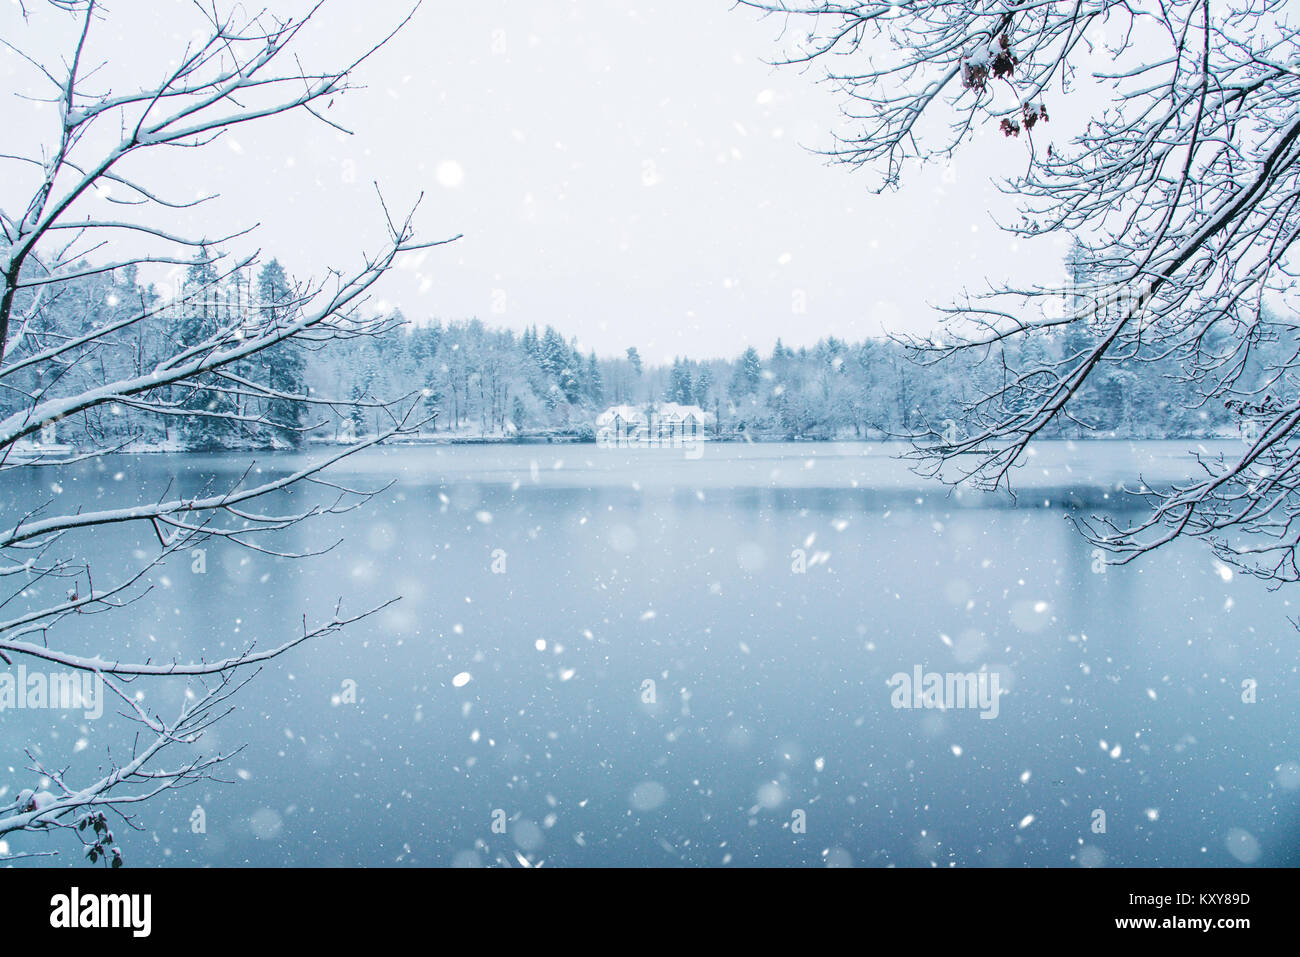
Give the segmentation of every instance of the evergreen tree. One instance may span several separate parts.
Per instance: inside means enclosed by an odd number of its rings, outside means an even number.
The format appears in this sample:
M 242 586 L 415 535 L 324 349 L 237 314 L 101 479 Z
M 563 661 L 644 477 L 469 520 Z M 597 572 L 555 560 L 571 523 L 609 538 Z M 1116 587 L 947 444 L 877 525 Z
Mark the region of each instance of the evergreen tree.
M 712 385 L 712 374 L 708 366 L 703 366 L 696 377 L 694 387 L 694 403 L 703 409 L 707 409 Z
M 588 358 L 587 373 L 587 394 L 595 406 L 601 406 L 604 401 L 604 391 L 603 382 L 596 354 L 593 350 Z
M 745 350 L 737 364 L 730 387 L 731 394 L 735 397 L 743 397 L 750 396 L 756 393 L 761 382 L 762 374 L 762 362 L 757 350 L 751 346 Z
M 671 368 L 669 384 L 664 395 L 666 401 L 682 404 L 691 404 L 694 398 L 689 367 L 685 359 L 675 359 Z
M 284 342 L 262 353 L 261 357 L 266 369 L 266 381 L 270 388 L 284 396 L 303 396 L 307 393 L 304 356 L 296 343 Z M 277 326 L 293 321 L 293 293 L 279 260 L 273 259 L 261 269 L 257 287 L 259 304 L 264 316 Z M 302 446 L 304 403 L 291 398 L 277 397 L 270 400 L 265 415 L 275 429 L 279 438 L 296 448 Z
M 558 382 L 569 363 L 569 350 L 563 339 L 557 331 L 548 325 L 543 336 L 539 350 L 538 360 L 544 373 L 553 381 Z
M 354 404 L 349 411 L 349 418 L 352 424 L 353 437 L 358 439 L 366 434 L 366 420 L 365 409 L 358 404 Z M 360 403 L 364 398 L 365 394 L 360 384 L 356 384 L 351 389 L 350 398 L 353 403 Z
M 581 397 L 581 385 L 574 370 L 567 365 L 559 371 L 558 384 L 565 400 L 571 405 L 577 404 Z
M 193 449 L 210 449 L 228 447 L 238 432 L 237 422 L 231 418 L 237 411 L 232 398 L 226 393 L 207 388 L 215 383 L 213 375 L 207 374 L 190 384 L 171 389 L 172 398 L 182 410 L 203 414 L 188 415 L 183 418 L 179 432 L 185 447 Z M 204 253 L 199 253 L 187 270 L 182 303 L 172 331 L 173 338 L 185 348 L 196 347 L 211 337 L 218 331 L 217 288 L 218 276 L 214 262 Z

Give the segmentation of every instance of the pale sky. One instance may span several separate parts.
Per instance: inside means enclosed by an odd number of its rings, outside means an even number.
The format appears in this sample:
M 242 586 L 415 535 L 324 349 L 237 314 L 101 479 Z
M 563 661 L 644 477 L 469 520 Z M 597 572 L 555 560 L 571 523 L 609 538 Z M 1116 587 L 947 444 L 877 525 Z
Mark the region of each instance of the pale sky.
M 876 197 L 862 174 L 813 154 L 807 147 L 826 147 L 837 118 L 837 95 L 808 75 L 764 63 L 781 52 L 780 23 L 720 0 L 658 0 L 633 6 L 604 0 L 426 0 L 409 27 L 357 74 L 367 88 L 339 98 L 328 115 L 356 132 L 348 138 L 307 117 L 243 127 L 223 141 L 156 166 L 151 182 L 184 194 L 220 190 L 223 199 L 201 215 L 210 233 L 260 220 L 254 243 L 300 277 L 328 266 L 348 268 L 384 235 L 372 182 L 378 180 L 393 208 L 426 194 L 417 222 L 425 240 L 464 233 L 458 245 L 437 249 L 384 282 L 381 297 L 414 320 L 471 318 L 516 329 L 549 324 L 605 356 L 635 344 L 650 361 L 735 355 L 750 343 L 767 353 L 778 336 L 798 347 L 830 333 L 848 339 L 932 327 L 935 304 L 996 279 L 1041 279 L 1058 269 L 1064 250 L 1051 240 L 1029 250 L 998 230 L 992 217 L 1011 219 L 1012 206 L 989 185 L 990 174 L 1024 168 L 1027 146 L 990 130 L 951 167 L 912 172 L 900 193 Z M 128 66 L 152 79 L 194 24 L 188 1 L 114 0 L 91 45 L 99 59 L 111 58 L 114 89 L 124 89 Z M 385 33 L 409 8 L 405 0 L 334 0 L 300 42 L 307 61 L 334 62 Z M 6 138 L 48 135 L 55 114 L 8 95 L 0 105 Z M 0 34 L 12 42 L 37 42 L 12 3 L 0 3 Z M 11 55 L 0 54 L 0 74 L 8 91 L 33 75 Z M 0 178 L 0 203 L 12 209 L 19 184 Z

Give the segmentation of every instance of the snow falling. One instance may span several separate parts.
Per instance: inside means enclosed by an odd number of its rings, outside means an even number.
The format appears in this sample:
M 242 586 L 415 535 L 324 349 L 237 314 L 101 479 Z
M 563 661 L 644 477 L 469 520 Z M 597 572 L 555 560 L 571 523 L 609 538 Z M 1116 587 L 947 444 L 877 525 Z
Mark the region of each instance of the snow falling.
M 1292 142 L 1273 105 L 1300 99 L 1296 70 L 1300 36 L 1245 7 L 1220 26 L 1171 1 L 1151 37 L 1197 37 L 1216 85 L 1175 57 L 1135 71 L 1133 39 L 1105 33 L 1087 46 L 1128 67 L 1076 96 L 1029 84 L 1049 50 L 968 5 L 896 4 L 880 36 L 864 25 L 836 34 L 843 4 L 777 36 L 749 5 L 707 12 L 683 31 L 684 0 L 657 13 L 539 0 L 506 25 L 488 7 L 423 10 L 387 40 L 392 9 L 324 4 L 320 34 L 229 6 L 240 28 L 222 29 L 197 5 L 184 29 L 115 9 L 87 24 L 91 78 L 61 47 L 79 4 L 0 6 L 0 127 L 0 473 L 0 862 L 17 866 L 636 867 L 1215 867 L 1295 865 L 1300 782 L 1295 633 L 1296 378 L 1300 354 L 1287 251 L 1300 225 L 1292 162 L 1273 164 L 1269 144 Z M 767 65 L 791 41 L 813 74 L 838 52 L 859 108 L 841 115 L 815 77 Z M 192 31 L 215 50 L 191 76 L 161 70 Z M 868 120 L 878 125 L 831 148 L 861 179 L 804 148 Z M 1139 143 L 1182 137 L 1183 180 Z M 867 47 L 910 35 L 897 70 Z M 927 75 L 951 78 L 950 99 L 908 87 Z M 969 119 L 931 123 L 931 100 Z M 1086 85 L 1099 53 L 1067 71 Z M 363 63 L 338 51 L 379 44 Z M 1251 182 L 1251 203 L 1223 202 Z

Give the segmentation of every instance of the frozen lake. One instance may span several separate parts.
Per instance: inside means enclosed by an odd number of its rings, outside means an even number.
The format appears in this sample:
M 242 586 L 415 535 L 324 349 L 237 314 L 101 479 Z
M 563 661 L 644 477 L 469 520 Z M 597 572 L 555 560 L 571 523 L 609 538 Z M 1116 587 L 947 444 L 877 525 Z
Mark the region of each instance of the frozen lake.
M 393 486 L 360 511 L 290 530 L 276 547 L 307 550 L 345 541 L 327 555 L 298 563 L 210 542 L 202 575 L 185 558 L 153 575 L 154 590 L 128 611 L 80 618 L 62 646 L 157 658 L 275 644 L 330 613 L 339 597 L 350 612 L 400 594 L 399 604 L 342 634 L 297 649 L 265 669 L 208 739 L 209 748 L 248 745 L 227 767 L 232 784 L 196 787 L 144 806 L 141 834 L 118 828 L 128 865 L 518 865 L 516 852 L 550 865 L 1201 866 L 1300 864 L 1300 685 L 1290 597 L 1220 567 L 1198 543 L 1180 544 L 1129 567 L 1098 571 L 1091 549 L 1064 520 L 1069 508 L 1124 508 L 1123 488 L 1188 474 L 1188 442 L 1045 444 L 1017 477 L 1020 499 L 948 492 L 917 478 L 882 445 L 707 445 L 697 460 L 673 450 L 614 451 L 588 446 L 397 448 L 356 455 L 331 473 L 344 485 Z M 241 456 L 125 456 L 18 479 L 0 490 L 4 522 L 76 484 L 82 501 L 122 503 L 234 481 L 248 461 Z M 0 715 L 0 788 L 31 787 L 22 745 L 85 740 L 70 776 L 89 774 L 128 724 L 117 718 L 6 711 Z M 996 710 L 896 708 L 892 676 L 922 672 L 995 674 L 1004 693 Z M 123 553 L 156 554 L 152 529 L 118 526 L 84 544 L 98 583 L 121 569 Z M 305 456 L 271 455 L 258 460 L 263 476 L 299 467 Z M 149 687 L 155 704 L 184 686 Z M 206 832 L 191 829 L 194 808 L 203 808 Z M 1242 701 L 1245 681 L 1257 682 L 1257 701 Z

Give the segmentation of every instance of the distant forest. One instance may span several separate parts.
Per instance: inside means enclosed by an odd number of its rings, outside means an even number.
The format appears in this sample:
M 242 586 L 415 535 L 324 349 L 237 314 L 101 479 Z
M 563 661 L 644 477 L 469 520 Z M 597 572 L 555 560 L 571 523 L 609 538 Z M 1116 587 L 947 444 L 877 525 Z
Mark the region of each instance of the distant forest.
M 790 348 L 778 340 L 766 354 L 752 347 L 730 359 L 678 358 L 665 366 L 647 363 L 633 343 L 618 357 L 597 357 L 549 325 L 517 331 L 491 327 L 478 320 L 412 323 L 395 311 L 390 334 L 341 342 L 287 342 L 255 360 L 281 398 L 246 399 L 214 378 L 209 389 L 174 393 L 165 403 L 125 400 L 59 426 L 46 442 L 199 449 L 296 447 L 313 438 L 331 440 L 361 437 L 386 427 L 388 414 L 377 403 L 405 396 L 425 423 L 423 435 L 467 438 L 565 434 L 591 440 L 595 417 L 607 407 L 673 401 L 715 412 L 717 436 L 773 440 L 877 439 L 961 421 L 960 409 L 1006 376 L 1006 368 L 1050 370 L 1050 359 L 1090 346 L 1074 324 L 1066 334 L 1039 333 L 981 362 L 973 352 L 955 356 L 936 368 L 919 366 L 896 341 L 824 339 L 809 347 Z M 69 394 L 147 370 L 178 343 L 198 345 L 241 308 L 293 310 L 294 294 L 282 267 L 273 260 L 254 273 L 220 277 L 207 262 L 190 266 L 182 288 L 210 292 L 170 306 L 130 268 L 95 274 L 62 285 L 56 299 L 37 305 L 0 371 L 0 417 L 19 411 L 36 397 Z M 1240 420 L 1232 408 L 1203 401 L 1183 377 L 1177 354 L 1152 354 L 1144 363 L 1102 363 L 1073 409 L 1078 421 L 1058 421 L 1043 437 L 1185 438 L 1236 435 Z M 1241 381 L 1267 383 L 1274 400 L 1295 386 L 1274 371 L 1298 350 L 1293 321 L 1264 316 L 1260 324 L 1261 345 Z M 143 305 L 157 313 L 91 349 L 68 349 L 56 376 L 24 360 L 138 312 Z M 303 394 L 337 403 L 308 405 L 291 399 Z

